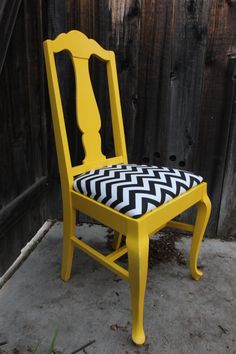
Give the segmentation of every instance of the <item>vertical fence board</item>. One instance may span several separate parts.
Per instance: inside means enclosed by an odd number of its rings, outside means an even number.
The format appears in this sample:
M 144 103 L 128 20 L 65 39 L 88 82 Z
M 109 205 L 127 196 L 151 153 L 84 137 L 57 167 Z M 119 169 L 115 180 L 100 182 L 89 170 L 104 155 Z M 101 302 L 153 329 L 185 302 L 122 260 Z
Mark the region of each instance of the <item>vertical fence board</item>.
M 4 129 L 2 138 L 3 140 L 3 151 L 5 151 L 5 158 L 6 164 L 4 169 L 1 174 L 2 178 L 1 189 L 1 198 L 3 205 L 7 204 L 14 197 L 24 191 L 33 181 L 33 172 L 34 166 L 32 163 L 31 153 L 30 118 L 27 99 L 28 99 L 27 85 L 25 83 L 25 78 L 27 78 L 27 66 L 21 63 L 27 63 L 26 50 L 26 43 L 24 27 L 25 14 L 23 4 L 22 4 L 9 47 L 2 73 L 2 77 L 5 82 L 1 80 L 1 105 L 7 114 L 2 122 Z M 10 184 L 10 188 L 6 189 L 4 186 Z M 7 163 L 10 159 L 11 164 Z M 23 20 L 19 20 L 22 16 Z
M 141 15 L 140 1 L 136 0 L 130 0 L 123 2 L 109 1 L 109 10 L 111 25 L 111 32 L 110 49 L 115 50 L 117 65 L 122 107 L 128 154 L 130 160 L 135 149 L 134 142 L 137 111 L 138 93 L 138 60 L 139 46 L 140 24 L 140 13 Z
M 21 5 L 21 0 L 14 0 L 10 2 L 6 0 L 1 0 L 0 7 L 0 31 L 1 35 L 0 50 L 0 73 L 1 73 L 3 65 L 5 61 L 5 59 L 9 44 L 12 32 L 14 28 L 19 9 Z
M 236 163 L 236 56 L 229 58 L 228 77 L 228 89 L 226 90 L 225 109 L 225 115 L 228 115 L 230 120 L 228 136 L 228 141 L 225 170 L 224 179 L 221 198 L 220 211 L 218 223 L 217 235 L 226 238 L 231 236 L 235 236 L 236 232 Z
M 153 163 L 155 157 L 159 158 L 159 153 L 155 153 L 155 147 L 156 141 L 163 132 L 158 131 L 159 120 L 162 113 L 166 112 L 168 103 L 165 98 L 161 105 L 161 98 L 168 94 L 169 75 L 171 43 L 171 32 L 173 8 L 172 1 L 165 2 L 157 1 L 147 1 L 143 0 L 141 4 L 140 45 L 139 43 L 138 74 L 138 95 L 137 99 L 138 111 L 135 129 L 135 149 L 133 152 L 132 160 L 147 163 Z
M 224 173 L 229 125 L 230 116 L 225 116 L 224 111 L 225 107 L 224 103 L 225 99 L 225 93 L 227 85 L 227 74 L 228 55 L 232 53 L 236 48 L 236 4 L 233 2 L 229 2 L 221 0 L 211 0 L 211 9 L 208 36 L 208 43 L 206 57 L 201 105 L 200 109 L 201 115 L 198 143 L 199 148 L 198 152 L 199 164 L 199 171 L 208 182 L 209 192 L 213 206 L 208 232 L 213 235 L 216 235 Z
M 170 111 L 168 117 L 162 116 L 160 120 L 163 121 L 167 120 L 168 124 L 166 128 L 165 133 L 160 140 L 161 145 L 166 147 L 166 163 L 170 161 L 171 156 L 176 159 L 173 165 L 180 168 L 184 168 L 198 172 L 197 167 L 193 158 L 195 149 L 197 149 L 197 138 L 199 122 L 199 108 L 200 104 L 204 62 L 206 48 L 209 11 L 209 6 L 207 1 L 188 1 L 179 1 L 175 4 L 174 17 L 174 28 L 172 31 L 172 67 L 170 73 L 170 92 L 169 99 Z

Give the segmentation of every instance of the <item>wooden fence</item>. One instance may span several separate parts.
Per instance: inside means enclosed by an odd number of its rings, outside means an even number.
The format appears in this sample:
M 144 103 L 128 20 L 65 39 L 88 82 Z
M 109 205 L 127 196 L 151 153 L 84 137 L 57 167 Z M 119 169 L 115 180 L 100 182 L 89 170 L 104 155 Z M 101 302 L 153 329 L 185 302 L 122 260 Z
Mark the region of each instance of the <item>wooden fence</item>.
M 202 175 L 209 184 L 209 192 L 213 205 L 213 211 L 208 231 L 208 235 L 229 237 L 236 235 L 236 185 L 235 181 L 236 159 L 236 111 L 235 107 L 236 97 L 236 0 L 222 0 L 85 0 L 11 1 L 3 0 L 0 5 L 0 31 L 1 35 L 0 54 L 0 224 L 0 274 L 11 263 L 22 247 L 48 217 L 61 217 L 59 183 L 42 50 L 42 40 L 73 29 L 78 29 L 97 40 L 105 47 L 114 50 L 116 54 L 127 145 L 130 162 L 164 165 L 191 170 Z M 76 141 L 79 135 L 75 123 L 74 96 L 70 94 L 74 88 L 71 65 L 67 57 L 59 54 L 58 61 L 64 64 L 60 70 L 60 84 L 64 91 L 63 99 L 68 133 L 70 137 L 74 163 L 81 159 L 81 145 Z M 91 65 L 92 78 L 102 117 L 103 150 L 107 154 L 112 156 L 113 148 L 107 96 L 104 91 L 106 84 L 103 67 L 95 61 Z

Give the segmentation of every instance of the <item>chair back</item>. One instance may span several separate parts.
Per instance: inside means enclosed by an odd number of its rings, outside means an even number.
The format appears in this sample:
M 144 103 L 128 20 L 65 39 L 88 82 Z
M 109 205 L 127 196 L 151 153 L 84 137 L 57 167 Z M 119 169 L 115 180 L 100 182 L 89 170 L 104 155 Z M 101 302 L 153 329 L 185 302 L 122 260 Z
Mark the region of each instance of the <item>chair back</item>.
M 62 33 L 54 40 L 46 40 L 44 43 L 44 50 L 49 90 L 50 99 L 53 122 L 59 166 L 61 179 L 71 187 L 72 185 L 74 176 L 92 169 L 118 163 L 127 163 L 127 157 L 125 139 L 120 101 L 115 58 L 114 52 L 104 49 L 95 41 L 88 38 L 83 33 L 74 30 L 67 33 Z M 82 165 L 72 166 L 65 123 L 55 61 L 55 54 L 65 50 L 68 51 L 73 65 L 75 77 L 76 101 L 76 116 L 78 127 L 82 134 L 82 140 L 85 156 Z M 101 147 L 101 137 L 99 132 L 101 127 L 101 119 L 90 78 L 89 67 L 89 60 L 92 55 L 106 62 L 109 95 L 110 101 L 113 134 L 115 150 L 115 156 L 111 158 L 106 158 L 102 152 Z

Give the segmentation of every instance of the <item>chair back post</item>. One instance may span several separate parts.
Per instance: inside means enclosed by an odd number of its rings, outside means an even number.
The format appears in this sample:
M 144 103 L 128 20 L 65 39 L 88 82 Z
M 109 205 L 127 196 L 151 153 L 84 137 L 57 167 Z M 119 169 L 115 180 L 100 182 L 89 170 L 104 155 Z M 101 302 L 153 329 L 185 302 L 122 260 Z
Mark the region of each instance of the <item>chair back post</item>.
M 108 85 L 110 101 L 112 121 L 113 135 L 114 139 L 115 151 L 116 156 L 122 156 L 124 160 L 123 163 L 128 163 L 126 146 L 124 130 L 122 114 L 121 108 L 119 88 L 117 74 L 115 55 L 113 51 L 110 51 L 110 59 L 107 63 L 107 69 Z
M 67 135 L 64 117 L 59 86 L 53 48 L 53 40 L 47 40 L 43 42 L 44 47 L 44 51 L 48 84 L 53 124 L 56 146 L 60 177 L 63 185 L 67 184 L 68 188 L 72 181 L 72 172 L 71 174 L 72 167 Z

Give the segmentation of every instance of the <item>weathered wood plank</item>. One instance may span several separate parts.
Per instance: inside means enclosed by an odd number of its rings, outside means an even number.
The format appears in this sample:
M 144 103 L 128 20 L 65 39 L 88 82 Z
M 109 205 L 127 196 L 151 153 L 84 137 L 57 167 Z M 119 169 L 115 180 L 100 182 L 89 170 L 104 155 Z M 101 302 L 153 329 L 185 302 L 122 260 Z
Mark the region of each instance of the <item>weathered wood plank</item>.
M 0 123 L 2 151 L 4 152 L 1 157 L 4 168 L 1 174 L 2 179 L 1 188 L 2 188 L 1 199 L 2 205 L 4 205 L 30 185 L 32 181 L 32 168 L 30 132 L 29 115 L 27 100 L 27 86 L 25 80 L 27 76 L 27 60 L 25 48 L 26 43 L 24 36 L 24 7 L 21 6 L 8 50 L 0 81 L 1 103 L 1 109 L 5 111 L 4 118 Z M 20 46 L 21 50 L 19 50 L 19 42 Z M 10 187 L 5 189 L 5 186 Z
M 45 129 L 46 125 L 45 118 L 46 120 L 44 101 L 45 89 L 43 79 L 44 59 L 41 47 L 41 44 L 43 40 L 42 25 L 42 15 L 41 11 L 42 1 L 40 0 L 35 3 L 26 1 L 23 2 L 25 16 L 24 19 L 24 31 L 26 59 L 27 59 L 25 85 L 26 87 L 28 114 L 30 129 L 30 139 L 29 143 L 31 146 L 31 162 L 30 164 L 33 176 L 32 180 L 38 177 L 46 174 L 47 166 L 47 146 L 45 146 L 47 142 Z M 36 19 L 32 22 L 31 15 L 32 16 Z
M 14 0 L 10 2 L 6 0 L 1 0 L 0 5 L 0 31 L 1 35 L 0 48 L 0 75 L 3 67 L 6 55 L 10 41 L 11 37 L 15 24 L 19 9 L 20 9 L 21 4 L 22 0 Z
M 209 3 L 206 1 L 188 1 L 178 1 L 175 3 L 174 16 L 174 28 L 172 31 L 172 59 L 170 75 L 170 94 L 169 99 L 170 109 L 168 118 L 161 117 L 162 122 L 167 121 L 165 128 L 165 133 L 160 140 L 162 146 L 166 146 L 166 163 L 171 164 L 171 160 L 177 159 L 173 163 L 173 167 L 184 168 L 198 172 L 194 157 L 194 153 L 198 148 L 197 142 L 200 113 L 199 110 L 204 69 L 204 62 L 206 50 L 209 12 Z
M 139 162 L 148 163 L 156 162 L 156 156 L 158 160 L 157 162 L 163 161 L 162 153 L 160 161 L 160 150 L 155 149 L 156 142 L 163 132 L 159 132 L 160 120 L 160 116 L 166 111 L 167 107 L 166 103 L 167 97 L 161 104 L 161 99 L 167 95 L 169 90 L 169 84 L 171 41 L 171 30 L 173 14 L 173 1 L 166 2 L 156 1 L 142 1 L 141 6 L 141 16 L 138 73 L 138 92 L 137 103 L 138 111 L 136 124 L 135 141 L 135 148 L 132 159 Z
M 224 114 L 225 91 L 227 86 L 227 74 L 228 55 L 232 53 L 236 48 L 236 4 L 233 2 L 228 2 L 221 0 L 210 0 L 211 8 L 208 35 L 208 41 L 202 93 L 201 110 L 201 115 L 198 142 L 198 169 L 208 183 L 209 192 L 213 206 L 208 231 L 211 235 L 216 235 L 219 212 L 225 165 L 227 146 L 228 132 L 230 121 L 230 117 Z
M 0 113 L 1 117 L 0 124 L 0 234 L 0 273 L 2 274 L 19 253 L 21 249 L 42 224 L 46 217 L 50 216 L 48 199 L 50 194 L 50 189 L 46 182 L 47 166 L 48 153 L 47 140 L 47 123 L 45 111 L 45 87 L 43 71 L 42 41 L 43 31 L 42 1 L 30 2 L 23 0 L 18 13 L 15 7 L 15 1 L 7 3 L 12 16 L 7 20 L 12 21 L 16 18 L 14 26 L 9 44 L 4 48 L 6 56 L 0 79 Z
M 229 115 L 230 119 L 230 123 L 228 127 L 227 152 L 225 161 L 224 178 L 222 191 L 217 233 L 218 236 L 222 236 L 225 238 L 236 235 L 236 165 L 236 56 L 231 56 L 229 59 L 228 73 L 225 105 L 225 109 L 224 116 Z
M 141 1 L 135 0 L 129 0 L 124 2 L 120 1 L 109 1 L 108 7 L 107 18 L 110 14 L 110 41 L 109 45 L 111 49 L 115 51 L 117 64 L 119 82 L 124 124 L 126 135 L 126 142 L 129 159 L 130 161 L 135 149 L 134 142 L 135 128 L 137 113 L 138 81 L 138 63 L 139 45 L 140 25 L 141 5 Z M 107 118 L 110 119 L 109 115 Z

